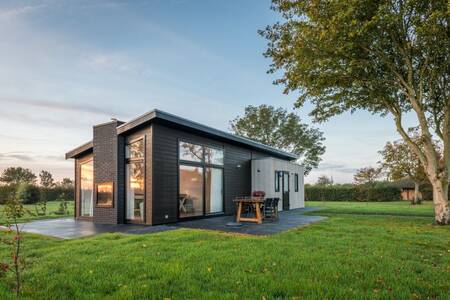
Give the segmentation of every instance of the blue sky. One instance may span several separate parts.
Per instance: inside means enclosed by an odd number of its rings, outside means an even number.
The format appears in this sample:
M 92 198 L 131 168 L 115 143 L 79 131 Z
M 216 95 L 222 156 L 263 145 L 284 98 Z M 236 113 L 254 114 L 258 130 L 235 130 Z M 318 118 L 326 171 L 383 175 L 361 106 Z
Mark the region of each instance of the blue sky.
M 275 76 L 266 74 L 270 61 L 262 56 L 266 44 L 256 31 L 279 20 L 277 14 L 270 10 L 270 1 L 261 0 L 201 1 L 166 0 L 154 1 L 1 1 L 0 6 L 0 124 L 0 171 L 8 166 L 24 166 L 38 172 L 42 169 L 50 170 L 56 178 L 73 177 L 73 162 L 63 160 L 65 152 L 91 139 L 93 124 L 104 122 L 114 116 L 125 121 L 156 108 L 227 131 L 230 120 L 242 113 L 246 105 L 270 104 L 292 110 L 296 95 L 283 95 L 281 87 L 272 85 Z M 355 169 L 374 164 L 379 160 L 377 152 L 389 140 L 398 139 L 392 120 L 360 112 L 337 117 L 324 124 L 314 124 L 325 133 L 327 151 L 319 168 L 306 178 L 306 182 L 314 182 L 319 174 L 333 176 L 335 182 L 351 182 Z M 307 106 L 297 111 L 306 123 L 310 123 Z

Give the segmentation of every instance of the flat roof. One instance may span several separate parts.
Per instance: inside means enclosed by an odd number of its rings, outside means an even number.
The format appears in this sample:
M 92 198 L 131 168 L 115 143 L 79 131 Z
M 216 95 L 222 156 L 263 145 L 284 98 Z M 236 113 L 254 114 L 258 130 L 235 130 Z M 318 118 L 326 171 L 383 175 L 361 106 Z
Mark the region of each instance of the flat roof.
M 65 157 L 66 159 L 73 158 L 74 158 L 80 155 L 88 152 L 93 150 L 93 141 L 90 141 L 86 143 L 77 147 L 66 153 Z
M 120 135 L 137 128 L 138 127 L 159 120 L 169 124 L 175 125 L 182 128 L 208 135 L 214 138 L 217 138 L 237 144 L 246 146 L 253 149 L 268 153 L 275 156 L 290 160 L 294 160 L 299 158 L 299 156 L 252 140 L 241 136 L 236 135 L 220 130 L 177 116 L 160 110 L 155 109 L 117 127 L 117 134 Z M 72 158 L 82 153 L 82 152 L 77 154 L 77 150 L 91 143 L 92 141 L 77 148 L 66 154 L 66 158 Z

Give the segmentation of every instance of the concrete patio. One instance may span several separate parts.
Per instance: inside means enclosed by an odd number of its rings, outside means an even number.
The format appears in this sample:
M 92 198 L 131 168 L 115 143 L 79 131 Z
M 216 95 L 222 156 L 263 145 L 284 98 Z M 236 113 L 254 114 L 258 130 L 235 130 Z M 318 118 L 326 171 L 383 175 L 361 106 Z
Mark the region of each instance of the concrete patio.
M 40 234 L 63 239 L 70 239 L 83 237 L 106 233 L 142 234 L 173 230 L 181 228 L 203 229 L 254 235 L 271 235 L 295 228 L 308 225 L 312 223 L 320 221 L 326 218 L 321 216 L 310 216 L 304 215 L 304 212 L 315 211 L 319 208 L 311 207 L 298 209 L 278 213 L 280 219 L 276 221 L 265 221 L 261 224 L 249 223 L 243 222 L 240 227 L 233 227 L 227 226 L 227 223 L 235 221 L 235 216 L 225 216 L 179 222 L 174 224 L 150 226 L 146 225 L 126 224 L 109 225 L 103 224 L 97 224 L 87 221 L 74 220 L 73 218 L 65 218 L 34 221 L 27 223 L 21 225 L 24 232 Z

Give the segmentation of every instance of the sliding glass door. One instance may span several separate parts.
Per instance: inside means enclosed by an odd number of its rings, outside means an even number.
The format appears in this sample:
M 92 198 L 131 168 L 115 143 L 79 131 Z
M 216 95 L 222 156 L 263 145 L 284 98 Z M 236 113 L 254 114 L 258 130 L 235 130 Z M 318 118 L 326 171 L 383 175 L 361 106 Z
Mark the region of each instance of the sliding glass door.
M 126 219 L 130 222 L 135 222 L 140 223 L 144 221 L 145 211 L 145 174 L 144 143 L 144 139 L 139 139 L 128 144 L 126 150 Z
M 203 215 L 203 168 L 198 166 L 179 165 L 179 210 L 181 218 L 199 216 Z
M 206 215 L 221 213 L 223 212 L 223 150 L 218 148 L 214 148 L 188 142 L 180 141 L 179 144 L 179 218 L 196 217 Z
M 80 216 L 85 217 L 93 217 L 93 160 L 80 164 Z
M 208 214 L 220 213 L 223 212 L 223 169 L 207 167 L 205 175 L 205 195 L 206 199 L 205 204 L 206 206 L 205 213 Z

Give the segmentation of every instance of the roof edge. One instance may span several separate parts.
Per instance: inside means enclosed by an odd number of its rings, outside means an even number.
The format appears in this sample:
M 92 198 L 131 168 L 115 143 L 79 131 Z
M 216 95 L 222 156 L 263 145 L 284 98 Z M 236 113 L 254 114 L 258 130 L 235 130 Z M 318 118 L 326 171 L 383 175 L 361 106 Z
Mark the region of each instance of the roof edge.
M 65 154 L 65 159 L 75 158 L 81 154 L 82 154 L 92 149 L 93 149 L 93 142 L 92 140 L 75 148 Z
M 300 157 L 295 154 L 286 152 L 270 146 L 251 140 L 251 139 L 233 134 L 205 125 L 174 115 L 157 109 L 155 109 L 117 127 L 117 134 L 122 134 L 138 126 L 142 125 L 155 119 L 159 119 L 167 121 L 189 128 L 225 139 L 263 151 L 292 160 L 296 160 Z

